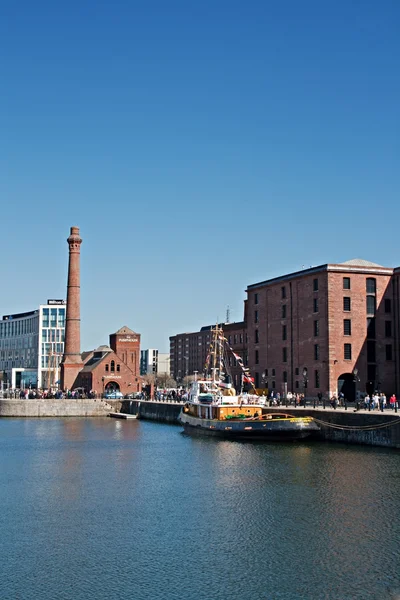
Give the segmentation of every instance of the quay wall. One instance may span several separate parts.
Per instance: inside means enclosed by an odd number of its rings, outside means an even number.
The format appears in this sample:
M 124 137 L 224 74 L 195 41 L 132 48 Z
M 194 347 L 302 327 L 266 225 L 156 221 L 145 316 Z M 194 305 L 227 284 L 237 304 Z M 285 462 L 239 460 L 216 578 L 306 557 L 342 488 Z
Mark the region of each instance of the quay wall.
M 395 414 L 391 411 L 377 412 L 359 411 L 339 409 L 270 407 L 263 409 L 263 413 L 278 412 L 284 412 L 296 416 L 310 416 L 323 423 L 318 423 L 320 431 L 313 435 L 313 439 L 317 439 L 325 441 L 396 448 L 400 448 L 400 412 Z M 164 402 L 128 400 L 81 399 L 53 400 L 40 399 L 32 400 L 22 400 L 0 399 L 0 417 L 95 417 L 106 416 L 111 412 L 121 412 L 131 414 L 137 414 L 142 419 L 174 424 L 178 424 L 178 416 L 183 404 L 172 402 Z M 371 429 L 346 429 L 346 427 L 371 427 Z M 380 427 L 393 421 L 393 425 Z
M 313 435 L 313 439 L 325 441 L 396 448 L 400 448 L 400 413 L 394 413 L 390 411 L 378 412 L 359 411 L 339 409 L 318 409 L 277 407 L 264 409 L 262 413 L 283 412 L 296 416 L 311 416 L 328 425 L 318 423 L 320 431 Z M 138 413 L 140 418 L 170 423 L 178 423 L 178 417 L 182 404 L 174 403 L 165 403 L 150 401 L 131 401 L 130 406 L 122 407 L 122 412 Z M 343 427 L 368 427 L 379 426 L 378 429 L 361 430 L 353 429 L 338 429 L 330 426 L 332 425 Z M 392 421 L 396 423 L 387 427 L 379 427 Z
M 178 424 L 178 418 L 182 405 L 181 403 L 171 402 L 163 402 L 130 400 L 123 400 L 122 405 L 121 412 L 125 412 L 129 414 L 138 414 L 139 418 L 142 419 L 174 424 Z
M 118 409 L 112 401 L 97 399 L 65 399 L 61 400 L 49 399 L 0 399 L 0 417 L 93 417 L 106 416 L 110 413 Z
M 305 415 L 310 416 L 326 424 L 317 423 L 321 429 L 312 438 L 328 441 L 396 448 L 400 448 L 400 413 L 394 413 L 391 411 L 380 412 L 356 411 L 352 410 L 312 409 L 304 409 L 298 408 L 294 410 L 287 409 L 288 412 L 297 416 Z M 346 427 L 371 427 L 371 429 L 346 429 Z M 392 422 L 395 424 L 382 427 L 382 426 Z M 339 428 L 333 427 L 331 425 L 339 426 Z M 269 408 L 267 412 L 273 412 Z

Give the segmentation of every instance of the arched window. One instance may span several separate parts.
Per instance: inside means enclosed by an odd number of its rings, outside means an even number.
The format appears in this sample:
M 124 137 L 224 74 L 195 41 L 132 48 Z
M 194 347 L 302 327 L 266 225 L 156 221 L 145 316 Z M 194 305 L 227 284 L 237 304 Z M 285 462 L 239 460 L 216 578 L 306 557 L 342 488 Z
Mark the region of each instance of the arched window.
M 106 364 L 105 367 L 105 371 L 108 372 L 109 370 L 109 364 Z
M 111 372 L 114 372 L 115 370 L 115 362 L 113 359 L 111 362 Z
M 117 364 L 117 372 L 120 372 L 120 364 Z

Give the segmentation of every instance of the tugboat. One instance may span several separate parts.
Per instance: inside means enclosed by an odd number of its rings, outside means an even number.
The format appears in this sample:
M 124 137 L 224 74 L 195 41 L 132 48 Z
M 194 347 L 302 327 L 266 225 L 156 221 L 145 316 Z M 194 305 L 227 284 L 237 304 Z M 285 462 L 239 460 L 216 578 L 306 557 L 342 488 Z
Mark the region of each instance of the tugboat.
M 183 425 L 185 433 L 207 435 L 235 439 L 250 439 L 282 441 L 303 439 L 319 429 L 317 425 L 311 417 L 296 417 L 289 414 L 277 412 L 269 412 L 265 406 L 265 399 L 257 395 L 253 385 L 253 394 L 241 392 L 238 396 L 230 382 L 222 381 L 226 377 L 223 357 L 226 352 L 227 342 L 223 335 L 221 327 L 217 326 L 213 331 L 213 339 L 211 344 L 209 357 L 206 366 L 214 365 L 211 369 L 212 376 L 193 381 L 190 390 L 188 400 L 184 405 L 179 416 L 180 423 Z M 235 359 L 242 368 L 245 381 L 252 383 L 252 378 L 239 357 L 234 353 Z

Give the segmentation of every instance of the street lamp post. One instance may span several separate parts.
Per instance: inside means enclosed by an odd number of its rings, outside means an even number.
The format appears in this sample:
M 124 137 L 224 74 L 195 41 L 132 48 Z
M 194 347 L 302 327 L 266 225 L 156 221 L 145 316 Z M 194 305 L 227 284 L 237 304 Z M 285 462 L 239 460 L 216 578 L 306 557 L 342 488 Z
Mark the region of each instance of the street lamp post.
M 308 384 L 308 371 L 307 367 L 304 367 L 303 370 L 302 374 L 303 376 L 303 396 L 304 394 L 303 401 L 303 407 L 307 406 L 306 405 L 306 392 Z

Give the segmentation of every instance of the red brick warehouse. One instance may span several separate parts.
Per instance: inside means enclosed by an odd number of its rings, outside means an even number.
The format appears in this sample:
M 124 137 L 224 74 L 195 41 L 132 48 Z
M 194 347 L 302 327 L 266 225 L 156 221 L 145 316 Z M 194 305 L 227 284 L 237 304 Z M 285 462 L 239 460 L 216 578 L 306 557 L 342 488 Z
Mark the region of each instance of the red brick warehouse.
M 370 392 L 380 388 L 388 394 L 395 390 L 395 367 L 393 341 L 393 319 L 394 299 L 391 281 L 393 270 L 364 260 L 353 260 L 340 264 L 326 264 L 250 285 L 247 289 L 247 300 L 248 364 L 255 378 L 256 388 L 264 387 L 269 390 L 303 392 L 312 397 L 321 392 L 326 396 L 343 391 L 349 401 L 354 399 L 356 387 L 358 391 Z

